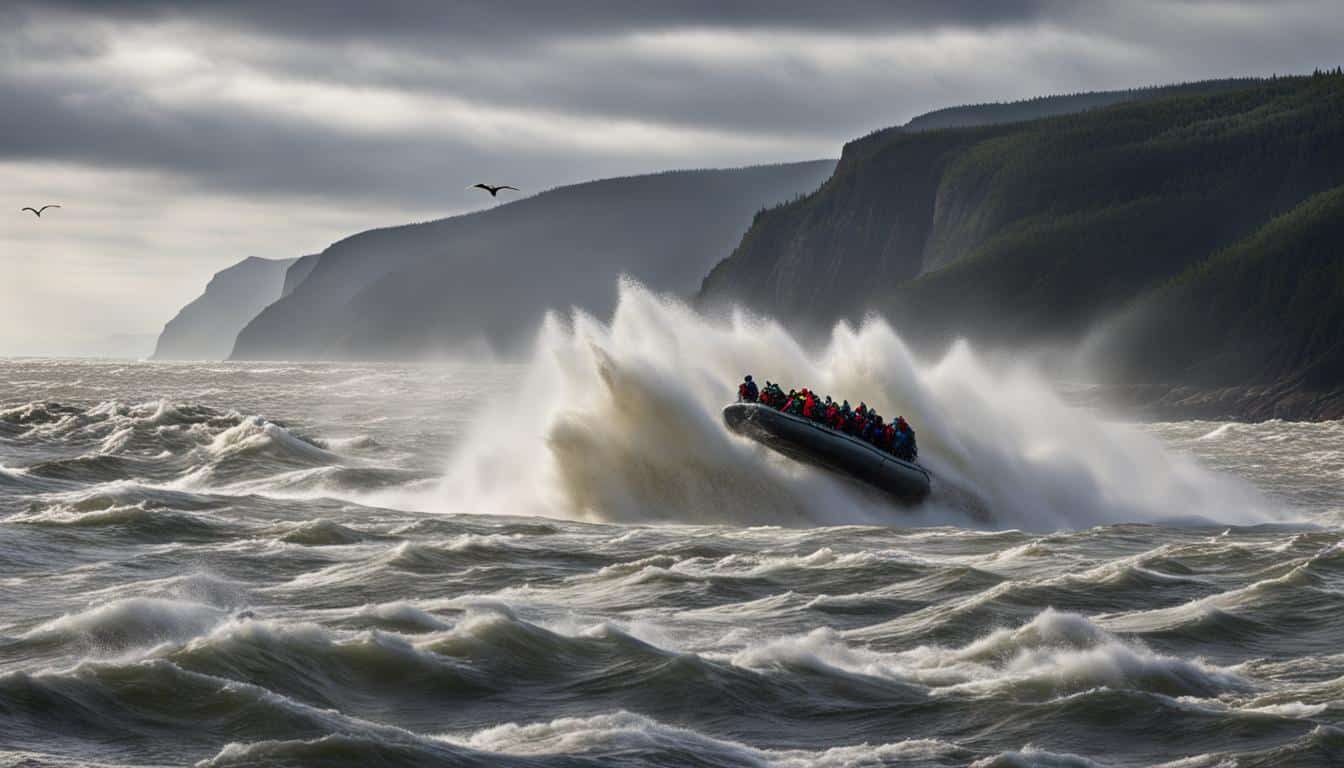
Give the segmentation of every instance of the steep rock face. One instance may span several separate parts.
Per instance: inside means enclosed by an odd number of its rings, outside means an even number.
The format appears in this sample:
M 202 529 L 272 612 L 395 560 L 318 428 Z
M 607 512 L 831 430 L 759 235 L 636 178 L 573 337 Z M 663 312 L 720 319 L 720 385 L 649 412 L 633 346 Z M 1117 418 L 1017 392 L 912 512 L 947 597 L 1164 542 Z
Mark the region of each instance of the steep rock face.
M 933 346 L 960 335 L 1007 344 L 1072 341 L 1132 299 L 1238 239 L 1312 195 L 1344 180 L 1344 77 L 1284 78 L 1244 87 L 1132 102 L 1072 115 L 1000 126 L 893 133 L 877 144 L 869 138 L 848 146 L 833 177 L 814 195 L 760 214 L 732 256 L 713 270 L 702 285 L 701 300 L 708 304 L 737 302 L 790 321 L 822 326 L 875 309 L 897 321 L 905 335 Z
M 784 307 L 792 318 L 825 323 L 839 316 L 829 297 L 865 293 L 855 282 L 888 287 L 941 265 L 977 241 L 976 229 L 956 227 L 956 223 L 975 220 L 981 188 L 945 174 L 949 164 L 962 152 L 987 139 L 1011 133 L 1011 128 L 978 133 L 946 131 L 942 129 L 1006 126 L 1047 117 L 1073 114 L 1127 102 L 1139 102 L 1184 95 L 1209 95 L 1252 87 L 1260 82 L 1252 79 L 1228 79 L 1159 87 L 1048 96 L 1013 102 L 954 106 L 917 116 L 905 124 L 876 131 L 846 145 L 836 175 L 818 206 L 790 205 L 768 212 L 770 227 L 751 228 L 749 249 L 739 248 L 732 259 L 718 265 L 704 293 L 712 301 L 719 286 L 731 285 L 734 297 L 756 307 Z
M 301 257 L 294 261 L 285 272 L 281 294 L 281 298 L 290 295 L 311 273 L 320 257 L 317 253 Z
M 403 359 L 458 351 L 483 341 L 496 348 L 512 346 L 530 335 L 546 310 L 578 308 L 602 316 L 614 306 L 617 278 L 624 273 L 658 290 L 691 295 L 707 269 L 730 251 L 755 211 L 813 190 L 834 170 L 834 160 L 739 169 L 684 171 L 598 181 L 560 188 L 480 212 L 426 223 L 365 232 L 334 244 L 320 255 L 310 273 L 286 296 L 265 309 L 239 334 L 232 356 L 237 359 Z
M 221 360 L 228 356 L 237 332 L 263 308 L 280 297 L 287 269 L 297 260 L 272 260 L 250 257 L 214 275 L 202 295 L 182 308 L 175 317 L 166 324 L 158 339 L 153 356 L 156 360 Z
M 883 291 L 915 277 L 923 270 L 925 244 L 929 241 L 934 218 L 936 191 L 950 161 L 986 134 L 960 131 L 935 131 L 913 134 L 896 134 L 891 149 L 864 156 L 848 145 L 834 175 L 813 196 L 760 214 L 730 258 L 717 265 L 704 281 L 701 296 L 707 303 L 738 302 L 793 322 L 827 324 L 837 318 L 861 313 Z

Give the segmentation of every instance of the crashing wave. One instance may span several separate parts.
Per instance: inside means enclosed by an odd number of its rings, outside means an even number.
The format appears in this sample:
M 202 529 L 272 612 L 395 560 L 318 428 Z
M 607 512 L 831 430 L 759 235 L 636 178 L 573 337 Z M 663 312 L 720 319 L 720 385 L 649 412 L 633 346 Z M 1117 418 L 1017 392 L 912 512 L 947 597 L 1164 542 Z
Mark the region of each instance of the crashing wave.
M 1027 368 L 998 369 L 985 364 L 965 343 L 955 346 L 942 360 L 928 365 L 916 359 L 890 326 L 875 318 L 858 328 L 838 324 L 824 346 L 807 348 L 778 325 L 738 315 L 728 324 L 711 323 L 685 306 L 626 282 L 610 324 L 576 313 L 568 325 L 551 316 L 543 326 L 516 396 L 486 409 L 475 432 L 457 449 L 438 505 L 441 511 L 507 513 L 597 520 L 799 524 L 948 522 L 982 527 L 985 512 L 992 526 L 1055 530 L 1112 521 L 1146 521 L 1199 516 L 1236 522 L 1265 520 L 1267 506 L 1246 484 L 1210 473 L 1139 432 L 1065 405 L 1045 381 Z M 821 391 L 854 393 L 887 414 L 904 414 L 919 431 L 923 461 L 936 475 L 934 497 L 920 509 L 904 514 L 848 483 L 769 454 L 727 432 L 718 414 L 744 371 L 786 382 L 805 382 Z

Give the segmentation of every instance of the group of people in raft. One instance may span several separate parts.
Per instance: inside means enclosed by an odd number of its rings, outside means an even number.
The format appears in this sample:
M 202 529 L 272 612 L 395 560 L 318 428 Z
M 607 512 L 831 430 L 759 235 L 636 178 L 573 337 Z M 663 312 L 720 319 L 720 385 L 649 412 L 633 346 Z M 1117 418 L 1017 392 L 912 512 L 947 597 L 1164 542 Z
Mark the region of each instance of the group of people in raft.
M 883 417 L 862 402 L 856 409 L 851 407 L 847 399 L 837 405 L 829 395 L 819 398 L 807 388 L 785 392 L 778 385 L 767 380 L 764 388 L 759 388 L 749 374 L 739 386 L 738 401 L 759 403 L 793 415 L 801 417 L 864 441 L 904 461 L 915 461 L 918 457 L 915 433 L 902 416 L 891 423 L 884 422 Z

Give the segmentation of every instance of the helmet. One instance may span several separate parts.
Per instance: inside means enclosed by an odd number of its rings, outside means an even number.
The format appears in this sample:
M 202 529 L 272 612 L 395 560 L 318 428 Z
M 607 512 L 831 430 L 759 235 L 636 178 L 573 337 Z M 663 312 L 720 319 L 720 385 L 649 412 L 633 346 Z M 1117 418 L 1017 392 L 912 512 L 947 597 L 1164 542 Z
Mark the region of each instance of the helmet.
M 751 382 L 752 380 L 752 376 L 750 375 L 746 375 L 745 377 L 745 381 L 747 382 Z

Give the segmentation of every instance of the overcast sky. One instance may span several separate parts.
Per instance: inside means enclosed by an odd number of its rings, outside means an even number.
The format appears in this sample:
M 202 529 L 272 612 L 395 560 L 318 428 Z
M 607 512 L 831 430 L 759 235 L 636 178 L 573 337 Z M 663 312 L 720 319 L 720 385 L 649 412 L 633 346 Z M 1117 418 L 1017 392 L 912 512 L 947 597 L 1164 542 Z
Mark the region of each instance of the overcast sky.
M 480 181 L 511 183 L 529 192 L 599 177 L 685 167 L 728 166 L 837 156 L 843 141 L 941 106 L 1226 76 L 1300 72 L 1341 64 L 1344 17 L 1337 0 L 1256 3 L 1161 0 L 1085 3 L 1038 0 L 891 2 L 853 0 L 530 2 L 415 0 L 0 1 L 0 354 L 69 353 L 113 334 L 154 333 L 219 270 L 247 256 L 282 258 L 317 252 L 336 239 L 369 227 L 440 217 L 489 203 L 467 185 Z M 18 208 L 50 202 L 64 205 L 39 221 Z

